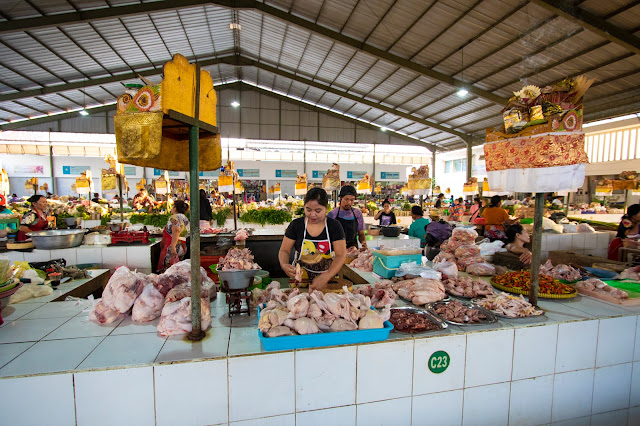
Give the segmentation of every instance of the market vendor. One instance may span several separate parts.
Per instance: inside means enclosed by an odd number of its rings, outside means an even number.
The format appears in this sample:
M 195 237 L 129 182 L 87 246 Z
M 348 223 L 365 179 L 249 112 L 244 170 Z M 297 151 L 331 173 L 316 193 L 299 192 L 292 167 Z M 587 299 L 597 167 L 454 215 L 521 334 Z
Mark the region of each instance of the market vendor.
M 152 207 L 153 203 L 151 198 L 145 189 L 141 188 L 140 190 L 133 199 L 133 209 L 139 212 L 150 211 Z
M 610 243 L 608 253 L 608 259 L 613 260 L 619 260 L 619 249 L 622 245 L 624 239 L 630 236 L 640 234 L 640 204 L 633 204 L 627 208 L 627 213 L 622 216 L 620 224 L 619 224 L 616 236 Z
M 34 195 L 26 201 L 31 204 L 31 209 L 23 215 L 20 225 L 18 229 L 18 234 L 16 239 L 18 242 L 28 240 L 26 233 L 44 230 L 48 228 L 48 224 L 46 212 L 47 206 L 47 199 L 42 195 Z
M 6 237 L 7 233 L 14 231 L 18 228 L 14 222 L 9 224 L 0 224 L 0 238 Z M 0 194 L 0 214 L 5 215 L 9 215 L 14 213 L 11 210 L 7 208 L 6 203 L 6 199 L 4 195 Z
M 379 224 L 382 226 L 387 226 L 396 224 L 396 218 L 395 213 L 391 210 L 391 206 L 389 200 L 385 199 L 382 204 L 383 209 L 377 212 L 374 217 L 374 220 L 379 220 Z
M 451 209 L 449 219 L 451 221 L 461 222 L 463 216 L 466 210 L 464 203 L 464 199 L 461 197 L 459 198 L 454 200 L 454 204 L 452 208 Z
M 426 233 L 426 227 L 430 224 L 430 220 L 423 217 L 424 213 L 420 206 L 414 205 L 411 209 L 411 216 L 413 221 L 409 228 L 408 233 L 409 236 L 412 237 L 420 238 L 420 245 L 422 249 L 426 243 L 425 237 Z
M 526 229 L 525 230 L 521 224 L 514 224 L 507 227 L 505 231 L 507 239 L 507 245 L 504 247 L 510 252 L 519 255 L 520 261 L 525 265 L 531 265 L 532 255 L 530 250 L 524 247 L 524 245 L 530 243 L 530 237 Z
M 362 248 L 367 248 L 364 219 L 360 209 L 353 207 L 357 193 L 356 189 L 350 185 L 346 185 L 341 188 L 339 195 L 340 201 L 340 206 L 330 211 L 327 215 L 330 219 L 335 219 L 341 224 L 345 234 L 346 244 L 347 248 L 358 246 L 358 239 Z
M 211 204 L 204 189 L 199 189 L 200 201 L 200 221 L 206 221 L 211 223 L 213 216 Z
M 344 231 L 339 221 L 327 217 L 328 197 L 326 191 L 321 188 L 312 188 L 307 193 L 304 199 L 304 210 L 305 216 L 292 221 L 286 231 L 278 255 L 280 265 L 284 272 L 291 278 L 296 279 L 296 267 L 289 263 L 292 250 L 295 250 L 294 263 L 298 262 L 301 256 L 313 254 L 318 254 L 322 255 L 326 268 L 312 280 L 310 288 L 321 290 L 326 287 L 327 283 L 337 275 L 346 259 L 346 244 Z
M 506 235 L 504 229 L 504 225 L 510 225 L 515 223 L 516 221 L 510 219 L 506 210 L 501 207 L 501 197 L 495 194 L 490 200 L 490 205 L 483 210 L 482 216 L 485 220 L 485 231 L 484 236 L 494 240 L 506 240 Z
M 443 207 L 444 194 L 442 193 L 440 193 L 437 197 L 434 208 L 438 209 Z
M 171 216 L 163 229 L 160 255 L 157 268 L 159 273 L 180 260 L 183 260 L 186 253 L 186 237 L 189 227 L 189 221 L 186 215 L 189 207 L 188 204 L 181 200 L 176 200 L 171 210 Z

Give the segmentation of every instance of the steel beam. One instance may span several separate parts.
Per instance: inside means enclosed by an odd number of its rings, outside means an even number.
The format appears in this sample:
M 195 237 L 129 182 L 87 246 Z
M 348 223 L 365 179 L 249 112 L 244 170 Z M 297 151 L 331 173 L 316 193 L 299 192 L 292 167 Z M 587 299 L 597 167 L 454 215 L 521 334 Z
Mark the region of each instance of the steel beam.
M 135 79 L 137 79 L 141 76 L 147 77 L 149 76 L 160 75 L 164 72 L 162 68 L 157 68 L 136 72 L 137 71 L 128 72 L 106 77 L 91 79 L 85 81 L 47 86 L 37 89 L 24 90 L 19 92 L 0 95 L 0 102 L 20 99 L 49 94 L 54 94 L 71 90 L 84 88 Z M 202 61 L 196 61 L 201 67 L 205 67 L 222 63 L 227 63 L 228 57 L 235 57 L 235 55 L 228 55 Z
M 167 0 L 133 5 L 112 7 L 86 11 L 72 12 L 33 18 L 18 19 L 0 23 L 0 34 L 10 32 L 31 30 L 37 28 L 56 26 L 81 22 L 88 22 L 131 15 L 156 12 L 162 10 L 169 10 L 211 4 L 234 9 L 253 9 L 287 23 L 321 35 L 334 41 L 358 49 L 387 62 L 415 71 L 437 81 L 460 88 L 464 87 L 471 93 L 500 105 L 506 104 L 507 99 L 444 74 L 425 66 L 373 46 L 277 8 L 255 0 L 214 0 L 206 2 L 195 0 Z
M 411 120 L 429 127 L 431 127 L 463 139 L 469 136 L 468 135 L 448 127 L 442 126 L 434 122 L 422 119 L 418 117 L 400 111 L 394 108 L 388 107 L 376 102 L 364 98 L 306 78 L 262 63 L 246 59 L 242 59 L 243 64 L 254 66 L 265 71 L 296 81 L 342 97 L 386 112 L 397 116 Z
M 610 41 L 623 47 L 636 54 L 640 54 L 640 39 L 632 34 L 608 22 L 604 19 L 576 6 L 568 1 L 564 0 L 530 0 L 539 6 L 581 26 Z

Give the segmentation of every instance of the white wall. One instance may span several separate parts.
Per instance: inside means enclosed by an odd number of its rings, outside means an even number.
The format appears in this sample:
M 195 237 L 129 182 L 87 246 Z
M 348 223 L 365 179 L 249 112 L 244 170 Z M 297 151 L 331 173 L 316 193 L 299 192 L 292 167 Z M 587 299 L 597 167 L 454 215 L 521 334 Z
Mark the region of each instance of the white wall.
M 445 162 L 458 159 L 466 159 L 467 152 L 466 149 L 442 153 L 436 153 L 436 162 L 435 173 L 436 185 L 440 186 L 443 194 L 447 187 L 451 188 L 451 195 L 457 198 L 463 195 L 463 186 L 467 179 L 466 171 L 459 172 L 445 173 Z M 472 148 L 472 177 L 476 177 L 480 183 L 486 176 L 486 170 L 484 166 L 484 161 L 479 158 L 484 155 L 483 146 L 477 146 Z
M 258 169 L 260 174 L 256 177 L 244 177 L 250 180 L 267 180 L 267 187 L 277 182 L 281 183 L 282 194 L 294 195 L 294 187 L 295 177 L 276 177 L 276 170 L 296 170 L 297 174 L 307 173 L 309 181 L 320 181 L 332 164 L 328 163 L 306 163 L 296 162 L 247 161 L 239 160 L 235 162 L 236 169 Z M 8 171 L 10 177 L 11 193 L 15 192 L 19 196 L 29 195 L 23 185 L 27 179 L 34 176 L 38 177 L 40 185 L 47 181 L 51 192 L 51 170 L 48 156 L 0 154 L 0 165 Z M 81 171 L 87 168 L 91 170 L 93 176 L 94 190 L 102 195 L 101 186 L 101 169 L 107 168 L 107 164 L 102 157 L 53 156 L 53 174 L 56 180 L 56 193 L 60 195 L 71 194 L 71 186 Z M 406 181 L 410 166 L 402 165 L 376 164 L 376 181 Z M 154 174 L 154 169 L 134 166 L 124 166 L 135 168 L 135 175 L 126 175 L 130 188 L 129 197 L 136 193 L 135 186 L 142 178 L 145 172 L 147 183 L 160 176 Z M 373 164 L 366 164 L 341 163 L 340 179 L 344 181 L 359 179 L 348 179 L 348 171 L 373 173 Z M 400 175 L 398 179 L 381 179 L 381 172 L 396 172 Z M 183 172 L 177 172 L 177 176 L 171 176 L 172 179 L 187 179 L 189 173 Z M 83 169 L 71 170 L 78 173 L 64 174 L 64 167 L 75 167 Z M 312 179 L 313 170 L 319 171 L 319 179 Z M 40 173 L 32 173 L 35 169 L 43 171 Z M 208 176 L 204 176 L 200 179 L 214 179 Z

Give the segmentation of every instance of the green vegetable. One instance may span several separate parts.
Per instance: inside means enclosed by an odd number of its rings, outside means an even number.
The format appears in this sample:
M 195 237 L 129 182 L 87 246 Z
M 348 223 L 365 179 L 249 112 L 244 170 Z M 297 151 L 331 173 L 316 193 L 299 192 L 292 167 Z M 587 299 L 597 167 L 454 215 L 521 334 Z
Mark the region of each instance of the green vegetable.
M 240 221 L 247 223 L 257 223 L 262 225 L 269 224 L 283 224 L 292 220 L 292 215 L 288 212 L 284 210 L 280 210 L 273 208 L 262 208 L 264 209 L 251 210 L 239 217 Z
M 213 218 L 213 219 L 217 224 L 220 227 L 224 227 L 225 222 L 228 218 L 232 217 L 232 212 L 230 207 L 223 207 L 212 212 Z

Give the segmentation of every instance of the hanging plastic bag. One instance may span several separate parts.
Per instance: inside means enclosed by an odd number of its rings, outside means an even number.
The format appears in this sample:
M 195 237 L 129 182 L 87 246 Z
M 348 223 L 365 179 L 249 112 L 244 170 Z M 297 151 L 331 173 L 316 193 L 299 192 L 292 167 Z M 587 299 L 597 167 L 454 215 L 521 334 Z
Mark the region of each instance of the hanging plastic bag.
M 434 265 L 434 269 L 449 277 L 457 277 L 458 275 L 458 269 L 455 263 L 454 263 L 450 261 L 443 261 L 445 262 L 435 263 Z

